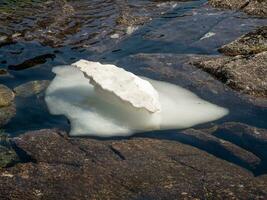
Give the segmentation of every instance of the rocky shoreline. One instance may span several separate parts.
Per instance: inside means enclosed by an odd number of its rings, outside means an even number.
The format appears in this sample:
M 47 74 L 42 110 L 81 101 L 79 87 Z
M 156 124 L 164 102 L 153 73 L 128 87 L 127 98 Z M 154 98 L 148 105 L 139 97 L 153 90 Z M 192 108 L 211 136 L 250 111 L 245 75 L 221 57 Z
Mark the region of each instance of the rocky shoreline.
M 267 129 L 255 127 L 251 125 L 231 121 L 216 125 L 209 124 L 204 128 L 193 128 L 175 132 L 172 140 L 164 137 L 164 132 L 160 136 L 138 135 L 128 138 L 113 138 L 106 140 L 98 138 L 70 138 L 66 132 L 56 129 L 45 129 L 27 132 L 16 137 L 11 137 L 2 129 L 16 114 L 16 98 L 25 98 L 41 95 L 49 84 L 49 80 L 36 80 L 21 84 L 13 88 L 0 84 L 0 199 L 17 200 L 56 199 L 134 199 L 138 200 L 201 199 L 267 199 Z M 142 73 L 170 80 L 188 89 L 195 89 L 206 97 L 224 98 L 228 93 L 239 98 L 264 110 L 267 106 L 267 26 L 262 26 L 219 48 L 220 55 L 213 56 L 184 54 L 170 54 L 166 53 L 150 54 L 141 53 L 133 55 L 119 62 L 131 63 L 131 59 L 136 63 L 146 63 L 147 67 L 141 68 Z M 101 5 L 107 9 L 111 7 L 112 13 L 118 11 L 115 15 L 111 14 L 107 16 L 103 15 L 103 29 L 111 20 L 116 29 L 112 32 L 97 33 L 88 39 L 86 35 L 79 35 L 81 25 L 75 14 L 75 10 L 83 9 L 73 2 L 59 1 L 54 2 L 49 1 L 44 4 L 36 4 L 37 8 L 41 5 L 40 9 L 34 13 L 41 20 L 30 22 L 28 27 L 23 27 L 22 34 L 16 32 L 13 28 L 11 21 L 16 17 L 16 13 L 6 10 L 0 14 L 0 20 L 9 17 L 7 21 L 0 22 L 4 26 L 10 27 L 8 32 L 0 36 L 0 47 L 22 41 L 36 40 L 43 44 L 53 47 L 58 47 L 71 44 L 78 48 L 86 48 L 99 52 L 106 50 L 107 46 L 116 44 L 128 35 L 127 28 L 140 26 L 150 21 L 152 17 L 156 17 L 167 10 L 163 3 L 160 8 L 155 0 L 152 5 L 146 5 L 145 10 L 150 10 L 151 14 L 145 17 L 139 14 L 139 8 L 119 0 L 112 4 L 101 1 Z M 253 0 L 249 1 L 241 0 L 209 0 L 209 4 L 213 7 L 241 11 L 251 15 L 263 18 L 267 18 L 267 2 L 263 0 Z M 9 70 L 19 70 L 34 66 L 36 59 L 16 65 L 10 65 L 5 69 L 0 69 L 0 77 L 11 76 Z M 49 13 L 58 12 L 56 19 L 42 17 L 45 12 Z M 47 58 L 54 58 L 54 55 L 47 54 L 36 58 L 45 62 Z M 98 23 L 97 18 L 92 21 L 89 20 L 87 25 Z M 103 44 L 96 44 L 97 38 L 103 39 Z M 78 18 L 90 18 L 90 16 L 78 15 Z M 71 18 L 77 24 L 67 23 Z M 207 34 L 199 40 L 205 40 L 205 36 L 213 37 Z M 28 10 L 30 6 L 26 4 L 24 9 Z M 160 38 L 164 36 L 154 34 Z M 105 8 L 101 13 L 106 13 Z M 71 37 L 77 33 L 77 37 Z M 89 6 L 85 3 L 84 7 Z
M 12 147 L 20 158 L 22 163 L 16 163 L 0 170 L 0 199 L 124 199 L 206 199 L 210 198 L 221 199 L 265 199 L 267 195 L 267 175 L 261 175 L 256 177 L 249 171 L 239 166 L 225 161 L 197 148 L 189 146 L 178 141 L 171 141 L 160 139 L 140 138 L 136 137 L 127 139 L 104 141 L 86 138 L 69 138 L 63 131 L 47 130 L 29 132 L 10 140 Z M 246 144 L 250 145 L 246 138 L 250 136 L 267 147 L 267 130 L 261 130 L 235 123 L 224 125 L 215 131 L 217 135 L 224 129 L 229 130 L 229 134 L 233 134 Z M 212 140 L 212 134 L 207 131 L 188 130 L 182 133 L 188 136 L 197 138 L 203 143 L 212 143 L 219 145 L 228 146 L 229 155 L 236 155 L 237 151 L 223 140 Z M 245 157 L 258 162 L 259 157 L 254 154 L 247 154 L 237 156 Z M 258 131 L 261 134 L 255 135 Z
M 215 77 L 231 88 L 245 94 L 252 96 L 252 102 L 256 103 L 261 101 L 261 105 L 264 107 L 266 106 L 267 88 L 267 70 L 266 66 L 267 60 L 267 27 L 263 26 L 252 32 L 244 35 L 232 42 L 221 47 L 219 51 L 225 55 L 212 57 L 206 56 L 202 57 L 198 57 L 193 58 L 191 63 L 201 69 L 207 72 Z

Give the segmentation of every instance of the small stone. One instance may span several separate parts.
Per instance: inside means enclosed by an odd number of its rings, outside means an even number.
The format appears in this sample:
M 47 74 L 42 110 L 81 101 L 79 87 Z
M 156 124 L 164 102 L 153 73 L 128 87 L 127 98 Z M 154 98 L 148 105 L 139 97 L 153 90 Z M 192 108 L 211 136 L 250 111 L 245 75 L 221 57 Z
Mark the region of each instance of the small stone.
M 12 117 L 16 114 L 16 109 L 14 104 L 9 105 L 11 106 L 4 107 L 0 107 L 0 127 L 1 127 L 9 122 Z
M 119 34 L 115 33 L 116 34 L 113 34 L 109 37 L 113 39 L 118 39 L 120 37 Z
M 7 36 L 0 36 L 0 43 L 4 42 L 9 38 Z
M 14 98 L 14 94 L 11 89 L 10 90 L 7 86 L 0 84 L 0 108 L 3 107 L 5 107 L 11 105 L 12 102 Z
M 3 69 L 0 69 L 0 76 L 5 75 L 9 74 L 8 73 L 7 70 Z
M 48 86 L 50 82 L 51 81 L 45 80 L 38 80 L 34 81 L 31 81 L 18 86 L 14 88 L 14 90 L 16 94 L 16 96 L 24 97 L 28 97 L 39 94 L 40 93 L 45 90 Z

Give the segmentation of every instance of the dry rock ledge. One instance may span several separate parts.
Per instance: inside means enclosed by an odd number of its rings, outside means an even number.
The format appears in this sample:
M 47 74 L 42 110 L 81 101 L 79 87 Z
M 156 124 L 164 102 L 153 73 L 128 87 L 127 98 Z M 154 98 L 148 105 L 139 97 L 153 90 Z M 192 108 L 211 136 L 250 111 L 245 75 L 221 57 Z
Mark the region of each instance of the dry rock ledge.
M 255 177 L 251 172 L 239 166 L 218 158 L 197 148 L 175 141 L 144 138 L 135 138 L 119 140 L 99 140 L 87 138 L 71 138 L 61 131 L 55 130 L 40 130 L 26 133 L 16 138 L 12 139 L 13 147 L 24 162 L 5 168 L 0 169 L 0 199 L 17 199 L 21 200 L 48 199 L 126 199 L 161 199 L 244 199 L 267 199 L 267 176 L 263 175 Z M 222 128 L 226 129 L 233 126 L 240 129 L 250 130 L 239 124 L 227 124 Z M 195 135 L 193 131 L 188 130 L 182 134 Z M 266 137 L 266 130 L 260 132 L 262 137 Z M 201 133 L 196 135 L 201 138 Z M 204 130 L 200 132 L 210 132 Z

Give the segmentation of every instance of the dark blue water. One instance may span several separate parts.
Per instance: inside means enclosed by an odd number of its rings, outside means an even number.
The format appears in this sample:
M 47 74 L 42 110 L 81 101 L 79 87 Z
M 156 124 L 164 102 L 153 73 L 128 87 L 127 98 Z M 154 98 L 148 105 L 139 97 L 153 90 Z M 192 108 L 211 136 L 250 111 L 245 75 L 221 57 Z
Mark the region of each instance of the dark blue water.
M 82 58 L 116 64 L 128 70 L 140 75 L 177 84 L 192 91 L 207 100 L 230 110 L 231 114 L 211 124 L 220 124 L 231 121 L 244 123 L 261 128 L 267 128 L 267 109 L 253 104 L 246 99 L 222 84 L 205 73 L 190 67 L 186 68 L 184 64 L 192 55 L 219 55 L 217 49 L 221 46 L 254 29 L 258 26 L 267 24 L 266 20 L 250 17 L 238 12 L 217 10 L 209 7 L 204 0 L 164 5 L 159 4 L 155 10 L 156 3 L 149 5 L 148 1 L 130 2 L 130 7 L 141 5 L 148 9 L 142 12 L 139 8 L 134 12 L 141 16 L 148 16 L 153 19 L 139 26 L 138 30 L 130 35 L 125 34 L 116 40 L 109 37 L 114 31 L 119 33 L 124 27 L 109 25 L 114 23 L 112 12 L 108 17 L 104 17 L 105 10 L 113 5 L 108 1 L 103 1 L 103 12 L 99 11 L 103 16 L 99 16 L 98 12 L 88 14 L 89 10 L 75 10 L 75 19 L 80 19 L 77 23 L 80 27 L 78 31 L 65 33 L 64 37 L 59 37 L 57 42 L 51 43 L 45 42 L 36 29 L 36 23 L 24 16 L 17 22 L 7 23 L 6 28 L 1 26 L 0 33 L 8 34 L 17 29 L 23 29 L 25 33 L 22 38 L 0 46 L 0 69 L 7 69 L 11 76 L 0 76 L 0 83 L 12 88 L 32 80 L 53 80 L 54 74 L 50 71 L 54 66 L 70 64 Z M 44 93 L 35 96 L 26 98 L 20 97 L 15 98 L 17 112 L 16 116 L 2 128 L 13 136 L 22 134 L 26 131 L 47 128 L 58 128 L 68 131 L 70 127 L 68 120 L 63 116 L 53 116 L 49 114 L 44 99 Z M 177 130 L 169 131 L 148 133 L 140 136 L 161 138 L 180 141 L 197 147 L 229 161 L 240 165 L 251 170 L 248 166 L 234 157 L 229 156 L 230 152 L 211 146 L 206 146 L 190 138 L 177 134 Z M 171 68 L 180 72 L 183 76 L 165 76 L 158 72 L 149 70 L 151 66 L 160 68 L 164 67 L 166 63 L 170 63 Z M 54 16 L 60 18 L 56 24 L 49 26 L 55 32 L 59 30 L 61 20 L 67 20 L 62 16 Z M 29 39 L 24 29 L 26 25 L 32 28 L 32 33 L 37 36 Z M 266 165 L 261 164 L 261 169 L 256 169 L 255 172 L 265 172 Z M 213 37 L 202 39 L 209 32 L 216 33 Z M 88 31 L 92 35 L 80 40 Z M 196 84 L 195 78 L 201 80 L 202 84 Z M 73 7 L 80 2 L 86 4 L 86 1 L 76 1 Z M 33 60 L 33 64 L 27 65 L 28 60 Z M 45 18 L 42 12 L 39 17 Z M 211 123 L 202 126 L 209 127 Z M 45 35 L 49 33 L 44 31 Z

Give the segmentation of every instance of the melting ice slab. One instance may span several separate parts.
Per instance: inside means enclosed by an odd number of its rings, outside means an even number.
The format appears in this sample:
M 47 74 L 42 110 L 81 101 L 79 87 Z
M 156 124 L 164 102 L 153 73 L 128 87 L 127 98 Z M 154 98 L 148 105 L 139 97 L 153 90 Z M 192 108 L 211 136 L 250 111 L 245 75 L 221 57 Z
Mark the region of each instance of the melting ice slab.
M 157 92 L 149 82 L 140 78 L 132 73 L 128 72 L 121 68 L 117 67 L 114 65 L 106 64 L 102 64 L 98 62 L 94 62 L 85 60 L 81 60 L 71 65 L 75 66 L 83 72 L 85 76 L 89 78 L 91 84 L 95 86 L 96 88 L 100 88 L 105 91 L 112 93 L 123 101 L 129 103 L 133 106 L 137 108 L 142 108 L 152 112 L 160 111 L 159 97 Z
M 227 114 L 228 110 L 210 103 L 201 99 L 191 92 L 176 85 L 164 82 L 152 80 L 144 77 L 140 78 L 135 75 L 113 65 L 110 68 L 106 65 L 82 60 L 70 66 L 53 67 L 53 71 L 56 75 L 47 90 L 45 99 L 51 113 L 56 115 L 63 114 L 71 121 L 71 130 L 70 135 L 88 135 L 108 137 L 109 136 L 127 136 L 137 132 L 156 130 L 187 128 L 202 123 L 219 119 Z M 131 95 L 132 91 L 140 96 Z M 138 94 L 144 90 L 144 95 Z M 120 84 L 122 89 L 120 92 Z M 92 69 L 95 67 L 99 69 Z

